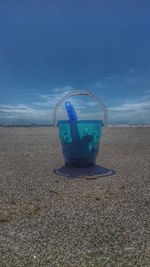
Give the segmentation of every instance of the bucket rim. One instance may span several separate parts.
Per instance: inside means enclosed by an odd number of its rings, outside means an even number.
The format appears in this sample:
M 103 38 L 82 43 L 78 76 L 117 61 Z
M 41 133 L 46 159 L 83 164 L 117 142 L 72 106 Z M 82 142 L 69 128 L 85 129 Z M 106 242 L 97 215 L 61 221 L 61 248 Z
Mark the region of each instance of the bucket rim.
M 67 123 L 71 124 L 76 122 L 77 123 L 100 123 L 103 127 L 104 125 L 104 124 L 102 120 L 78 120 L 74 121 L 68 120 L 59 120 L 58 122 L 57 120 L 57 125 L 61 123 Z

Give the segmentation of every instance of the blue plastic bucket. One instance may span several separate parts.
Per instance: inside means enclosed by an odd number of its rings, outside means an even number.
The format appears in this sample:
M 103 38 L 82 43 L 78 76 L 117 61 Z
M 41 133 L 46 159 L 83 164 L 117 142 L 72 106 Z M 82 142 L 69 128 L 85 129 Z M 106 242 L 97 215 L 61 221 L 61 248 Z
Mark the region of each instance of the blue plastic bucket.
M 62 120 L 57 122 L 57 126 L 59 127 L 59 135 L 62 147 L 62 151 L 65 161 L 66 164 L 72 166 L 77 166 L 81 167 L 88 166 L 92 165 L 96 163 L 96 158 L 99 152 L 99 148 L 100 140 L 102 133 L 102 131 L 103 121 L 99 120 L 84 120 L 74 121 L 66 120 Z
M 96 163 L 96 158 L 99 152 L 100 139 L 102 134 L 102 127 L 107 125 L 107 109 L 103 102 L 96 96 L 92 92 L 84 90 L 76 90 L 69 93 L 61 99 L 59 101 L 56 105 L 53 112 L 53 125 L 59 127 L 59 135 L 62 147 L 62 150 L 65 161 L 66 164 L 72 166 L 77 166 L 81 167 L 88 166 L 92 165 Z M 102 120 L 79 120 L 75 118 L 68 120 L 61 120 L 56 123 L 56 115 L 59 107 L 68 97 L 77 96 L 86 96 L 90 97 L 96 101 L 99 105 L 103 112 L 104 118 L 104 125 Z

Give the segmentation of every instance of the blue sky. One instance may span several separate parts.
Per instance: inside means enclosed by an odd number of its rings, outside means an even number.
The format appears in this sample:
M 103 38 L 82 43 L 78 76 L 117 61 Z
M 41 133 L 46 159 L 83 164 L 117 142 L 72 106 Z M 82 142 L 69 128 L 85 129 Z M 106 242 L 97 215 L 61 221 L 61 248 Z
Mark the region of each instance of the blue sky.
M 69 92 L 78 89 L 83 89 L 90 90 L 99 97 L 106 104 L 108 111 L 108 120 L 109 124 L 130 123 L 150 123 L 150 15 L 150 1 L 137 0 L 133 1 L 108 0 L 98 1 L 79 0 L 75 1 L 71 0 L 67 1 L 59 0 L 52 1 L 28 0 L 24 1 L 6 0 L 0 0 L 0 123 L 51 123 L 53 109 L 58 100 Z M 74 104 L 80 118 L 100 118 L 98 106 L 93 104 L 90 98 L 75 97 L 71 99 Z M 60 106 L 59 119 L 66 117 L 64 108 Z

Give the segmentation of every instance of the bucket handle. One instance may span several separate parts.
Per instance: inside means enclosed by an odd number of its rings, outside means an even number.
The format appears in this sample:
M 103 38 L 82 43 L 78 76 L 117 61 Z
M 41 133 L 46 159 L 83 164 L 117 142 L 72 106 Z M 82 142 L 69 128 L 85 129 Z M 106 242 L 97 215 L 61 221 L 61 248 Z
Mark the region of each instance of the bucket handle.
M 107 109 L 104 103 L 96 96 L 91 92 L 86 90 L 76 90 L 78 91 L 74 91 L 70 92 L 59 101 L 54 108 L 53 115 L 53 125 L 56 126 L 56 114 L 59 107 L 61 103 L 69 97 L 72 96 L 81 95 L 88 96 L 94 99 L 101 107 L 103 111 L 104 115 L 104 126 L 107 127 Z

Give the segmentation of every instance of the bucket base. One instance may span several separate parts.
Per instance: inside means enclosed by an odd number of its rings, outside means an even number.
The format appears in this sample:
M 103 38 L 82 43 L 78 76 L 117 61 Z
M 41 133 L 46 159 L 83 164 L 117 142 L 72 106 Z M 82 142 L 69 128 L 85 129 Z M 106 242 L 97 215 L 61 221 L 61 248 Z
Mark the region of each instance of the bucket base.
M 79 167 L 80 168 L 85 167 L 89 167 L 95 165 L 95 161 L 90 162 L 92 161 L 66 161 L 65 164 L 66 166 L 73 167 Z
M 97 179 L 101 177 L 110 176 L 116 173 L 111 169 L 106 168 L 101 166 L 95 165 L 87 167 L 82 168 L 78 167 L 68 166 L 64 165 L 62 166 L 58 166 L 55 170 L 54 168 L 54 173 L 61 176 L 65 176 L 69 178 L 84 178 L 88 180 L 93 180 Z

